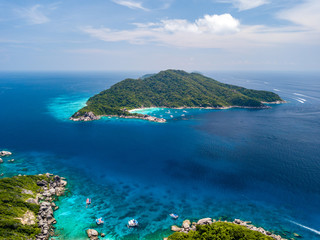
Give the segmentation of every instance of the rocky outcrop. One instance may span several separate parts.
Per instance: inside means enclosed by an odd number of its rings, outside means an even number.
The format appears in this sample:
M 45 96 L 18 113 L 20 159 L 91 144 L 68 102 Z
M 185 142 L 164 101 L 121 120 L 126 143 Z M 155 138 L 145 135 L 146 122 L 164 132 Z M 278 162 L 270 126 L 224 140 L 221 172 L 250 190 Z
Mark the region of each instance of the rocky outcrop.
M 23 225 L 31 225 L 35 224 L 35 222 L 36 218 L 34 213 L 32 211 L 28 210 L 27 210 L 25 214 L 21 217 L 23 218 L 17 218 L 15 219 L 19 219 Z
M 86 112 L 82 115 L 79 112 L 75 113 L 71 118 L 70 116 L 70 120 L 75 121 L 91 121 L 100 119 L 100 116 L 96 116 L 93 112 Z
M 189 228 L 190 228 L 191 223 L 190 220 L 184 220 L 182 226 L 182 227 L 186 229 Z
M 22 188 L 21 193 L 31 195 L 35 194 L 30 190 L 24 189 L 23 189 Z
M 191 224 L 189 220 L 184 220 L 181 228 L 175 225 L 171 226 L 171 230 L 176 232 L 180 232 L 187 233 L 190 231 L 196 231 L 196 226 L 199 225 L 207 225 L 215 222 L 217 221 L 211 218 L 205 218 L 198 220 L 198 222 L 197 223 L 193 222 L 191 226 Z M 276 240 L 287 240 L 278 235 L 276 235 L 268 231 L 267 231 L 260 227 L 254 227 L 256 226 L 250 224 L 250 222 L 241 221 L 240 219 L 235 219 L 232 223 L 234 224 L 241 225 L 253 231 L 256 231 L 268 236 L 269 236 Z
M 213 224 L 211 223 L 213 223 L 212 218 L 204 218 L 199 220 L 198 219 L 197 225 Z
M 12 155 L 12 153 L 8 151 L 0 151 L 0 157 L 4 157 Z
M 124 115 L 120 115 L 122 116 L 118 116 L 121 118 L 134 119 L 140 119 L 154 122 L 165 123 L 166 121 L 165 119 L 161 118 L 154 117 L 149 115 L 128 115 L 130 116 Z
M 268 236 L 269 236 L 277 240 L 287 240 L 278 235 L 273 234 L 270 232 L 265 230 L 261 227 L 257 227 L 251 224 L 250 223 L 250 222 L 243 221 L 239 219 L 236 219 L 232 222 L 235 224 L 241 225 L 253 231 L 256 231 Z
M 89 240 L 96 240 L 100 238 L 98 238 L 99 234 L 96 230 L 92 229 L 88 229 L 86 232 L 87 232 L 87 236 L 91 239 Z
M 37 185 L 42 187 L 42 194 L 37 195 L 36 199 L 30 198 L 26 200 L 29 202 L 34 202 L 38 203 L 39 199 L 41 201 L 39 210 L 37 218 L 38 218 L 38 225 L 41 229 L 41 233 L 37 236 L 36 240 L 45 240 L 49 239 L 50 235 L 53 235 L 54 233 L 52 226 L 56 221 L 53 215 L 54 210 L 58 209 L 53 200 L 56 196 L 60 196 L 64 193 L 67 182 L 57 175 L 53 176 L 52 174 L 47 173 L 48 181 L 44 180 L 38 181 Z
M 171 231 L 178 232 L 179 232 L 183 229 L 175 225 L 174 225 L 172 226 L 171 227 Z

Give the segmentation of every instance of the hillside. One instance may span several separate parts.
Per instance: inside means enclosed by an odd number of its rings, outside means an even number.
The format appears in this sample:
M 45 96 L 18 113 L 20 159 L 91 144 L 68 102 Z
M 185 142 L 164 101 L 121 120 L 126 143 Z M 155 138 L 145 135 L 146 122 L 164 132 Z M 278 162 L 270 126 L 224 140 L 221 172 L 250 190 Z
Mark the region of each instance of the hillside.
M 16 176 L 9 178 L 4 178 L 0 179 L 0 240 L 36 239 L 38 240 L 49 239 L 49 234 L 53 235 L 53 229 L 52 225 L 57 221 L 53 217 L 53 211 L 52 206 L 55 206 L 52 200 L 64 193 L 64 187 L 67 181 L 63 181 L 59 176 L 46 173 L 48 174 Z
M 192 107 L 213 108 L 232 107 L 265 108 L 266 106 L 261 102 L 272 102 L 283 101 L 278 95 L 272 92 L 248 89 L 232 85 L 222 83 L 198 73 L 189 73 L 179 70 L 166 70 L 153 75 L 146 75 L 142 78 L 136 79 L 126 79 L 118 83 L 90 98 L 87 102 L 87 106 L 81 109 L 72 116 L 72 120 L 76 120 L 83 116 L 88 116 L 88 113 L 92 113 L 89 120 L 94 120 L 96 116 L 110 115 L 139 117 L 139 114 L 132 114 L 128 110 L 145 107 L 191 108 Z

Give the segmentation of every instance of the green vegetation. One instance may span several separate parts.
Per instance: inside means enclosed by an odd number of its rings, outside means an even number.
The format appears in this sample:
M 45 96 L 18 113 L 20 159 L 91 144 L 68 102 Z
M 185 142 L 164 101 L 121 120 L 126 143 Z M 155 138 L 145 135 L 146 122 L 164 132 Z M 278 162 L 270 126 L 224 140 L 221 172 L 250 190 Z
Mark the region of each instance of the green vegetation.
M 177 232 L 168 237 L 168 240 L 270 240 L 274 239 L 259 232 L 250 230 L 243 226 L 237 225 L 232 223 L 222 222 L 216 222 L 209 225 L 198 225 L 196 231 L 190 231 L 188 234 L 184 233 Z
M 16 219 L 22 217 L 28 210 L 32 212 L 37 216 L 39 209 L 39 205 L 31 203 L 25 202 L 29 198 L 35 198 L 38 191 L 40 191 L 40 187 L 36 184 L 38 180 L 46 179 L 46 176 L 16 176 L 11 178 L 6 178 L 0 179 L 0 239 L 4 239 L 8 240 L 12 239 L 16 240 L 21 239 L 34 239 L 36 235 L 40 233 L 41 231 L 37 224 L 29 225 L 23 225 L 19 219 Z M 23 189 L 32 191 L 33 195 L 22 193 Z
M 144 107 L 166 107 L 170 108 L 187 107 L 226 107 L 230 106 L 251 107 L 261 108 L 266 106 L 262 102 L 271 102 L 283 100 L 276 94 L 271 92 L 265 91 L 252 90 L 232 85 L 221 83 L 215 80 L 197 73 L 189 73 L 179 70 L 166 70 L 153 75 L 146 75 L 138 79 L 127 79 L 120 82 L 92 97 L 87 102 L 87 106 L 79 110 L 79 116 L 83 115 L 87 112 L 92 112 L 96 115 L 135 115 L 128 112 L 128 110 Z

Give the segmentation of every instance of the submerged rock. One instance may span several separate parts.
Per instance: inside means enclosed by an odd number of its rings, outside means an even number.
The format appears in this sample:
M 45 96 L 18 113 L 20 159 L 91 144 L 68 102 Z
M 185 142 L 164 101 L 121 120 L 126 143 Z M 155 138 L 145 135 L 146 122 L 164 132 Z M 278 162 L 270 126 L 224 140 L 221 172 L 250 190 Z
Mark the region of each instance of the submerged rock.
M 4 157 L 7 156 L 12 155 L 12 153 L 8 151 L 0 151 L 0 157 Z

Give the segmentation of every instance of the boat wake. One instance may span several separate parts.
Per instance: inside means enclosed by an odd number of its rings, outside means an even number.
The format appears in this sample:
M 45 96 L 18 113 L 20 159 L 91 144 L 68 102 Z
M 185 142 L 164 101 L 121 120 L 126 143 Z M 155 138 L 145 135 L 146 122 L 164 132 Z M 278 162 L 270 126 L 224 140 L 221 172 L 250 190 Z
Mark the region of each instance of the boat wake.
M 290 220 L 287 220 L 290 222 L 296 225 L 306 229 L 319 235 L 320 235 L 320 231 L 314 229 L 298 223 L 294 221 Z
M 304 97 L 316 100 L 320 100 L 320 99 L 315 97 L 309 96 L 303 94 L 297 93 L 292 93 L 297 96 Z

